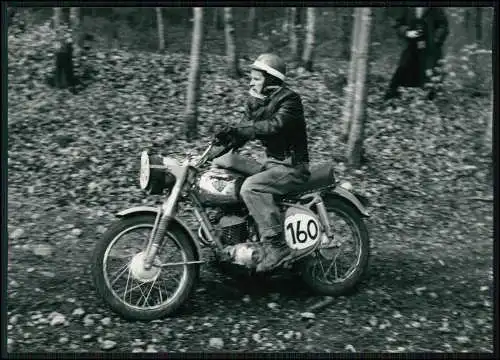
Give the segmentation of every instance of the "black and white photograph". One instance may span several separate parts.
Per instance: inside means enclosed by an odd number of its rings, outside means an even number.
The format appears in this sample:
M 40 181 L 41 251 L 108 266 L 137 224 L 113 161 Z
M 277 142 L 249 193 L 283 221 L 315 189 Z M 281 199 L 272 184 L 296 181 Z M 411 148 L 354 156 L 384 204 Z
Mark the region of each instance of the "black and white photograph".
M 37 354 L 153 353 L 204 356 L 298 353 L 322 354 L 381 353 L 466 353 L 489 359 L 495 352 L 495 243 L 494 184 L 499 172 L 495 170 L 494 84 L 496 80 L 497 8 L 493 1 L 448 8 L 432 2 L 384 7 L 361 3 L 324 6 L 305 2 L 228 2 L 218 6 L 176 2 L 139 3 L 15 2 L 2 3 L 5 46 L 4 161 L 5 185 L 2 298 L 6 356 L 21 357 Z

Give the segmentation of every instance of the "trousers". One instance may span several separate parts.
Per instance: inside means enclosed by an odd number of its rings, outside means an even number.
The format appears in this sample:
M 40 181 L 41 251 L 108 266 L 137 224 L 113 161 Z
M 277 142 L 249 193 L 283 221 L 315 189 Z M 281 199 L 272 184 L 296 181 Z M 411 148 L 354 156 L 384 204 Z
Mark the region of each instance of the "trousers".
M 273 159 L 268 159 L 264 165 L 262 171 L 245 179 L 241 187 L 240 195 L 257 225 L 261 240 L 279 235 L 282 231 L 282 217 L 279 209 L 274 200 L 274 196 L 284 195 L 293 191 L 309 179 L 310 173 L 306 165 L 295 166 L 291 166 L 289 159 L 284 161 Z

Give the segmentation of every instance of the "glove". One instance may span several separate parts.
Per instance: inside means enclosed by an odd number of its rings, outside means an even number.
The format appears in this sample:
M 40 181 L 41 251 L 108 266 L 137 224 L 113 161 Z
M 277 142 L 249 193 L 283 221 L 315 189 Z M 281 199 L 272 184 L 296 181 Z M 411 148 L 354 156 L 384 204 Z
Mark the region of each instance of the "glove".
M 214 137 L 216 146 L 217 145 L 223 145 L 227 144 L 232 141 L 231 140 L 231 136 L 232 130 L 230 126 L 224 125 L 217 131 Z
M 246 141 L 251 140 L 255 138 L 255 129 L 252 123 L 248 122 L 244 122 L 240 124 L 234 127 L 233 126 L 232 132 L 238 137 Z

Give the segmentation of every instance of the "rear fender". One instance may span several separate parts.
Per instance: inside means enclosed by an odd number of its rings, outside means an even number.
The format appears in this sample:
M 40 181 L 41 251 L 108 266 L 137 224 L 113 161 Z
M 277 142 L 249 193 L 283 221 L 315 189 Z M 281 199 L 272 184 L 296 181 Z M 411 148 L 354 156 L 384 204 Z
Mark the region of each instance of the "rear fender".
M 339 199 L 339 198 L 344 200 L 351 204 L 358 209 L 361 214 L 366 217 L 370 217 L 369 213 L 358 198 L 354 194 L 347 190 L 337 185 L 335 188 L 329 191 L 324 194 L 325 198 L 335 199 L 335 198 Z
M 201 260 L 201 249 L 199 244 L 196 240 L 196 236 L 194 234 L 183 221 L 175 217 L 171 219 L 169 226 L 173 226 L 176 227 L 185 234 L 186 237 L 189 238 L 194 250 L 196 259 L 197 261 Z M 143 214 L 150 214 L 156 216 L 158 212 L 158 209 L 154 207 L 144 206 L 137 206 L 120 211 L 116 216 L 121 218 Z

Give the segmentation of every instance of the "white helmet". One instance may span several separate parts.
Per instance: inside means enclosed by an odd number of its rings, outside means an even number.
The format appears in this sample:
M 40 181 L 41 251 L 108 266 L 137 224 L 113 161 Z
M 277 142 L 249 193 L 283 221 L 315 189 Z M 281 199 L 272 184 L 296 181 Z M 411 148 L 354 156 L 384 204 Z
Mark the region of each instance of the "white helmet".
M 262 71 L 283 81 L 285 79 L 286 69 L 286 64 L 278 55 L 266 53 L 259 56 L 251 66 L 254 69 Z

